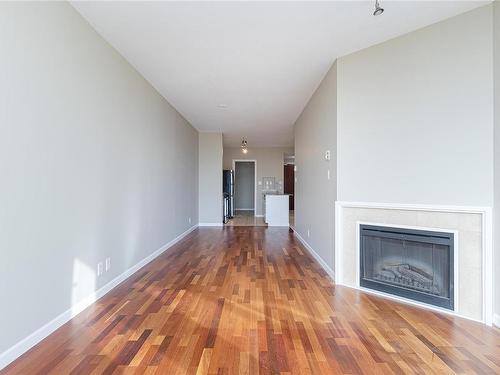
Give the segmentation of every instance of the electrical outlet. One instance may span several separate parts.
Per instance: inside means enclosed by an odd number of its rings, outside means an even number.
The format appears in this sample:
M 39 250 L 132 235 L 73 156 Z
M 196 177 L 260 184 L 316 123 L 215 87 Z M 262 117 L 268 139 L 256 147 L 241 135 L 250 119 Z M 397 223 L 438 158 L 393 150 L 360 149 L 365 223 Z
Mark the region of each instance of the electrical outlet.
M 326 161 L 332 160 L 331 159 L 331 154 L 330 150 L 326 150 L 325 153 L 325 155 L 324 156 Z
M 310 235 L 310 231 L 311 230 L 307 229 L 307 236 L 309 239 Z
M 105 270 L 106 272 L 109 271 L 110 267 L 111 269 L 111 259 L 109 256 L 107 259 L 106 257 L 105 264 Z
M 188 223 L 191 224 L 191 217 L 188 218 Z
M 103 263 L 101 262 L 100 261 L 97 265 L 97 276 L 101 276 L 103 273 Z

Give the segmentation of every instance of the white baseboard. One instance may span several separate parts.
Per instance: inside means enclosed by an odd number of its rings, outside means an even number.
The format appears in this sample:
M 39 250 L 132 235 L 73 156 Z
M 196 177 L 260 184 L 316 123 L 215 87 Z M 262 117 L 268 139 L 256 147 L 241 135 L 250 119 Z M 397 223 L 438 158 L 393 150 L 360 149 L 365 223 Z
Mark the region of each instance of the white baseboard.
M 234 211 L 253 211 L 256 209 L 252 208 L 234 208 Z
M 335 281 L 334 272 L 328 265 L 313 249 L 299 234 L 296 230 L 294 230 L 294 234 L 297 238 L 311 254 L 318 262 L 328 274 L 331 278 L 333 282 L 334 279 Z
M 25 338 L 20 341 L 10 348 L 0 354 L 0 370 L 5 367 L 34 346 L 81 312 L 94 303 L 140 269 L 152 261 L 174 245 L 199 226 L 195 225 L 145 258 L 81 301 L 59 315 L 51 321 L 47 323 Z
M 221 227 L 224 225 L 221 223 L 199 223 L 198 226 L 203 227 Z
M 258 215 L 256 214 L 253 216 L 258 217 L 264 217 L 264 215 L 260 214 Z
M 496 327 L 500 328 L 500 315 L 498 314 L 493 314 L 493 323 Z

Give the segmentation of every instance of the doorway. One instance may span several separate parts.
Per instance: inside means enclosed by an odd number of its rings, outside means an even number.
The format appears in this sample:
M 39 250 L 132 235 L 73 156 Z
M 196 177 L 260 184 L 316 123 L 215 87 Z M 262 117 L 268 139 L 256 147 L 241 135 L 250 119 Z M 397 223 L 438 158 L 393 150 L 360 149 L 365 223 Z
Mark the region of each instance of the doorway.
M 294 209 L 295 203 L 295 158 L 294 153 L 284 153 L 284 161 L 283 184 L 283 193 L 289 195 L 289 219 L 290 227 L 294 229 L 295 223 L 295 213 Z
M 292 164 L 285 164 L 284 167 L 284 194 L 288 194 L 289 196 L 289 210 L 294 211 L 294 184 L 295 186 L 294 179 L 294 165 Z
M 227 225 L 234 226 L 259 225 L 259 220 L 263 223 L 263 219 L 255 216 L 257 198 L 256 200 L 256 180 L 257 170 L 256 160 L 233 160 L 234 182 L 234 194 L 233 198 L 234 206 L 234 217 L 228 221 Z

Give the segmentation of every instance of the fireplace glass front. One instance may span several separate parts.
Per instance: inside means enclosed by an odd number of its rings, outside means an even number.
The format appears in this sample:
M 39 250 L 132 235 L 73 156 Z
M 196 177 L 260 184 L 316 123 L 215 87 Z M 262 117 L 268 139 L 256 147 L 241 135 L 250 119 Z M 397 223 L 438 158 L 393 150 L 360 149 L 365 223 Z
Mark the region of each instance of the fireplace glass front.
M 388 293 L 448 309 L 454 310 L 453 287 L 453 233 L 367 225 L 360 225 L 360 286 Z

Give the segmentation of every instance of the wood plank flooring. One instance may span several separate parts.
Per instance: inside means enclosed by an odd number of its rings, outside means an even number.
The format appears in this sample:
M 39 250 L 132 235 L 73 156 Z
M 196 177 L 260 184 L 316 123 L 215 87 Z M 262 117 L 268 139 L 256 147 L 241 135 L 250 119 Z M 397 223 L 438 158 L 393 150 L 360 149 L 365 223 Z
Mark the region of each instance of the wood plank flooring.
M 343 287 L 336 287 L 318 264 L 287 229 L 258 227 L 198 228 L 172 249 L 151 263 L 1 372 L 1 374 L 357 374 L 399 374 L 406 373 L 429 374 L 470 373 L 500 374 L 500 331 L 477 323 L 401 304 Z
M 224 225 L 229 226 L 268 226 L 265 222 L 263 217 L 258 217 L 254 216 L 254 211 L 249 211 L 235 210 L 233 218 L 228 220 L 228 222 Z

